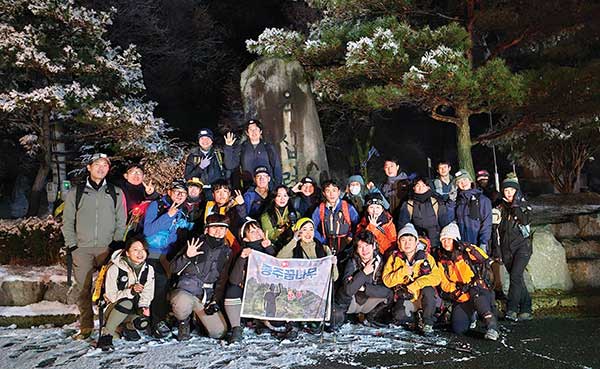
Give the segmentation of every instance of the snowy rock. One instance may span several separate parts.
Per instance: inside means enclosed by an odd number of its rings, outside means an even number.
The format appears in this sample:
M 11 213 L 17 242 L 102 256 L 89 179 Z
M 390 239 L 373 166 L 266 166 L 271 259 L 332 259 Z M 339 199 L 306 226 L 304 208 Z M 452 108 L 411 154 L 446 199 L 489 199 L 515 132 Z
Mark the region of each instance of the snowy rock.
M 76 304 L 77 298 L 77 289 L 72 286 L 70 287 L 65 283 L 57 283 L 53 281 L 50 281 L 47 286 L 47 289 L 44 295 L 43 300 L 52 301 L 57 301 L 66 304 Z
M 23 306 L 36 303 L 42 300 L 46 289 L 46 285 L 38 281 L 16 280 L 10 280 L 6 281 L 3 281 L 0 287 L 0 305 L 5 306 Z
M 303 177 L 308 175 L 319 181 L 328 177 L 328 164 L 322 132 L 316 107 L 308 80 L 301 65 L 296 61 L 292 61 L 275 58 L 262 58 L 249 65 L 242 74 L 240 83 L 246 118 L 258 118 L 264 125 L 263 134 L 266 140 L 274 144 L 281 154 L 283 171 L 283 182 L 287 185 L 294 185 Z
M 570 260 L 568 266 L 575 286 L 582 288 L 596 288 L 600 287 L 600 259 L 577 259 L 573 260 Z
M 533 235 L 533 253 L 526 270 L 530 276 L 534 289 L 546 289 L 551 288 L 555 289 L 568 290 L 572 289 L 573 283 L 567 265 L 566 255 L 565 250 L 562 245 L 554 236 L 549 226 L 535 227 Z

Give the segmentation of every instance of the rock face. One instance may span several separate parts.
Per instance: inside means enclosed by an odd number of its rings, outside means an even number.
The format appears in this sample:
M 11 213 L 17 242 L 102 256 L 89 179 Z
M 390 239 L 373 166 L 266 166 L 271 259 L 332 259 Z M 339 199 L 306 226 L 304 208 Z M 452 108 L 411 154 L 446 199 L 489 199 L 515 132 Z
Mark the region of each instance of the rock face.
M 574 285 L 581 288 L 596 288 L 600 287 L 600 259 L 596 258 L 592 259 L 577 259 L 569 260 L 568 266 L 572 276 Z
M 42 282 L 38 281 L 18 280 L 10 280 L 1 282 L 0 291 L 0 305 L 5 306 L 23 306 L 36 303 L 42 300 L 46 291 L 46 285 Z
M 568 268 L 565 250 L 561 243 L 555 238 L 549 226 L 535 227 L 533 237 L 533 253 L 529 263 L 526 269 L 531 279 L 534 289 L 546 289 L 550 288 L 554 289 L 569 290 L 573 287 L 573 282 Z
M 282 160 L 283 174 L 283 182 L 287 185 L 294 185 L 304 176 L 309 175 L 319 181 L 329 177 L 327 160 L 322 132 L 315 103 L 311 92 L 309 83 L 301 66 L 297 61 L 292 61 L 275 58 L 264 58 L 256 61 L 246 68 L 241 77 L 241 89 L 246 118 L 258 118 L 264 125 L 263 135 L 266 140 L 274 144 L 279 149 Z
M 529 201 L 533 209 L 532 224 L 536 225 L 571 222 L 577 215 L 596 214 L 600 211 L 600 195 L 595 193 L 580 193 L 578 194 L 557 194 L 543 195 L 538 197 L 530 198 Z

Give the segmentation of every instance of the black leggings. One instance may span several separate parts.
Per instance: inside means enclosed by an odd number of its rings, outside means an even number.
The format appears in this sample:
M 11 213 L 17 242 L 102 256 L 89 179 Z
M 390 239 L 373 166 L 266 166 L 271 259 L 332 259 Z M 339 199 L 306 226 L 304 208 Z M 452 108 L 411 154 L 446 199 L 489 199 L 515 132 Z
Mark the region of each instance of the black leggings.
M 453 331 L 458 334 L 462 334 L 469 330 L 473 313 L 477 312 L 479 317 L 483 319 L 488 329 L 497 329 L 497 321 L 495 311 L 495 300 L 493 292 L 479 287 L 474 287 L 469 290 L 471 296 L 469 301 L 461 303 L 455 303 L 453 307 L 451 321 Z
M 151 322 L 153 326 L 166 319 L 166 317 L 170 310 L 170 305 L 167 296 L 169 289 L 169 279 L 159 259 L 148 259 L 147 263 L 153 267 L 155 276 L 154 297 L 151 303 Z
M 436 292 L 434 288 L 429 286 L 421 289 L 421 304 L 423 311 L 423 322 L 428 325 L 433 325 L 435 321 L 434 316 L 436 308 Z M 410 323 L 414 321 L 414 306 L 411 304 L 405 304 L 405 300 L 401 300 L 396 301 L 393 308 L 393 316 L 396 321 L 402 323 Z
M 510 276 L 510 281 L 509 290 L 507 298 L 507 311 L 518 313 L 532 313 L 532 301 L 526 286 L 523 274 L 531 256 L 531 247 L 527 244 L 524 245 L 511 252 L 510 254 L 506 253 L 503 256 L 503 262 Z

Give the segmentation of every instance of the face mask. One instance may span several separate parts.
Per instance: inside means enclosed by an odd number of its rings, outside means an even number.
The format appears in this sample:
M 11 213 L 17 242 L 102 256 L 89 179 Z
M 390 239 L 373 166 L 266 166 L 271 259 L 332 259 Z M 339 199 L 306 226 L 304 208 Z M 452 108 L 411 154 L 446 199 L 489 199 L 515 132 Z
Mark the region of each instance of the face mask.
M 350 193 L 353 195 L 358 195 L 360 193 L 361 187 L 359 186 L 350 186 Z

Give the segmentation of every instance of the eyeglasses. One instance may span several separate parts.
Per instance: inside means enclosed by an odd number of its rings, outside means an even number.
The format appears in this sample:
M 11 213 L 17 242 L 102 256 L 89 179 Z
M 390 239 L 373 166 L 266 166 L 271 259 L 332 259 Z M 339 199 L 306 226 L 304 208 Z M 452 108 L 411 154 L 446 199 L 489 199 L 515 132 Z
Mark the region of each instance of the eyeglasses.
M 172 191 L 175 196 L 183 195 L 187 196 L 187 191 L 181 190 L 174 190 Z

